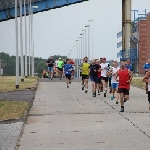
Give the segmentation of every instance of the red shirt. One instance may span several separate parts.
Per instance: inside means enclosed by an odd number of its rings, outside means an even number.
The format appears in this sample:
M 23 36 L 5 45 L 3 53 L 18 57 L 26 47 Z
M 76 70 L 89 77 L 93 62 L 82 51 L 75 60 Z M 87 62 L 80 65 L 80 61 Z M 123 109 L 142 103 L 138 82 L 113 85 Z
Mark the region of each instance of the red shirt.
M 119 79 L 119 84 L 118 88 L 121 88 L 130 89 L 130 84 L 126 81 L 128 81 L 130 77 L 128 69 L 125 68 L 124 70 L 120 69 L 119 69 L 118 73 Z
M 98 72 L 98 78 L 102 77 L 101 76 L 101 72 L 102 71 Z M 101 65 L 99 65 L 100 67 L 101 69 Z

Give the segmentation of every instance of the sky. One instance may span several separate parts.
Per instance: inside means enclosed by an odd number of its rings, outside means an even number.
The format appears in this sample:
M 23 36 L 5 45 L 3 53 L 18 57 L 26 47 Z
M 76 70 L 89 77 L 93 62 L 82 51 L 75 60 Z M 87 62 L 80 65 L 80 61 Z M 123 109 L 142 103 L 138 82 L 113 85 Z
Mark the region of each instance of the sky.
M 90 49 L 92 50 L 92 44 L 93 46 L 93 57 L 95 58 L 106 57 L 108 60 L 113 59 L 117 59 L 117 30 L 121 27 L 122 15 L 122 3 L 121 5 L 122 0 L 91 0 L 85 2 L 64 7 L 56 9 L 51 10 L 46 12 L 42 12 L 34 15 L 33 25 L 34 35 L 34 47 L 35 51 L 34 53 L 35 57 L 41 57 L 45 59 L 52 55 L 67 55 L 71 49 L 71 57 L 76 59 L 77 53 L 77 47 L 76 47 L 78 38 L 85 28 L 85 25 L 92 24 L 87 20 L 93 20 L 93 39 L 91 41 L 91 45 Z M 15 44 L 15 19 L 3 22 L 0 22 L 0 52 L 8 53 L 11 55 L 15 55 L 16 51 Z M 150 12 L 150 4 L 149 0 L 132 0 L 132 10 L 137 9 L 142 10 L 147 9 L 147 12 Z M 28 16 L 27 18 L 27 29 L 28 27 Z M 92 39 L 92 31 L 91 33 L 91 39 Z M 23 23 L 24 25 L 24 18 Z M 18 21 L 19 24 L 19 18 Z M 23 29 L 24 32 L 24 26 Z

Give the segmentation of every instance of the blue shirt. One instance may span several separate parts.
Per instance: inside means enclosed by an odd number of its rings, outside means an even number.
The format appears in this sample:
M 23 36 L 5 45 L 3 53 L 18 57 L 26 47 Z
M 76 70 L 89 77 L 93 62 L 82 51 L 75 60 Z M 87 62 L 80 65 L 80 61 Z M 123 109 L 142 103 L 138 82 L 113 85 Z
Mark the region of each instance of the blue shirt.
M 72 64 L 64 64 L 64 70 L 65 74 L 71 74 L 72 72 L 72 68 L 73 70 Z
M 133 71 L 133 66 L 130 64 L 125 66 L 128 70 Z
M 150 64 L 146 63 L 145 65 L 144 63 L 143 69 L 150 69 Z

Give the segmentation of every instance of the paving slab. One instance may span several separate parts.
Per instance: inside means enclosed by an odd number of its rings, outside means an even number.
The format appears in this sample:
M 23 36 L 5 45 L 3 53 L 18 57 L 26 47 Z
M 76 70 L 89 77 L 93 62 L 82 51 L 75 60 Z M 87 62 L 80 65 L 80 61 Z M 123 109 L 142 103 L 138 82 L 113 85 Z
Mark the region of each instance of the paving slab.
M 92 94 L 90 89 L 86 95 L 81 89 L 81 83 L 77 80 L 71 84 L 69 89 L 67 89 L 63 79 L 60 83 L 58 78 L 52 81 L 45 79 L 41 79 L 39 83 L 38 88 L 35 95 L 35 99 L 27 120 L 25 125 L 24 132 L 18 144 L 19 145 L 18 150 L 25 150 L 27 149 L 32 150 L 99 150 L 149 150 L 150 144 L 150 137 L 149 126 L 150 120 L 148 108 L 147 96 L 144 90 L 132 87 L 131 90 L 131 100 L 125 104 L 125 113 L 119 113 L 120 105 L 116 105 L 115 102 L 110 100 L 111 95 L 110 97 L 109 93 L 105 99 L 102 94 L 93 99 Z
M 22 122 L 15 122 L 17 123 L 5 124 L 0 124 L 0 150 L 14 150 L 16 146 L 16 142 L 17 143 L 20 136 L 20 133 L 22 129 L 24 123 Z

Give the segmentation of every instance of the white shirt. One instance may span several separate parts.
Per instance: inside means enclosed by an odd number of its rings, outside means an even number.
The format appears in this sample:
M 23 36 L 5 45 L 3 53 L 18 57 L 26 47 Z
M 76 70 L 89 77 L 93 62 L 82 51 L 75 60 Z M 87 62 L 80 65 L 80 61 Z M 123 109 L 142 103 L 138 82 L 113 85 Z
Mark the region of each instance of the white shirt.
M 56 67 L 58 67 L 58 60 L 55 61 Z
M 148 83 L 148 91 L 150 91 L 150 83 Z M 147 79 L 150 80 L 150 77 Z
M 117 72 L 120 68 L 118 66 L 117 68 L 113 67 L 112 68 L 112 74 L 116 74 Z M 111 82 L 112 83 L 118 83 L 115 78 L 116 77 L 112 75 Z
M 101 74 L 102 77 L 107 77 L 106 74 L 108 70 L 108 65 L 109 63 L 101 63 L 101 69 L 102 69 Z M 106 68 L 105 67 L 106 67 Z M 105 68 L 105 69 L 104 69 Z

